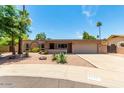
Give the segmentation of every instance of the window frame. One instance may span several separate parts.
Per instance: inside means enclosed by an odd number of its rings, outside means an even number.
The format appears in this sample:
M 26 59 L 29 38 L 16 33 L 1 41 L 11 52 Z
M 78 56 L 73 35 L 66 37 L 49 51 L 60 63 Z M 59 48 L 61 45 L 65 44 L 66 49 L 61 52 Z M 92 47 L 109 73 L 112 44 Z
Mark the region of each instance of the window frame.
M 68 45 L 64 43 L 60 43 L 62 44 L 57 44 L 57 49 L 67 49 Z

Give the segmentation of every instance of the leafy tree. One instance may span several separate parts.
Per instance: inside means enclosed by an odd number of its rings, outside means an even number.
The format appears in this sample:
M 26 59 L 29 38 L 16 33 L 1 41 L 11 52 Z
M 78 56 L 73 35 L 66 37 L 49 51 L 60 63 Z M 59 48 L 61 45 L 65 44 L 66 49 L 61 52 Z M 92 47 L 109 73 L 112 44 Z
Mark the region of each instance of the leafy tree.
M 9 45 L 11 45 L 11 38 L 7 37 L 1 37 L 0 40 L 0 46 Z M 23 40 L 28 40 L 28 36 L 24 34 L 25 35 L 22 35 Z M 15 44 L 18 44 L 19 40 L 18 42 L 18 37 L 16 37 L 15 40 Z
M 3 14 L 4 7 L 2 6 L 0 6 L 0 39 L 3 37 L 4 33 L 3 29 L 4 31 L 4 28 L 2 22 L 3 22 L 4 12 Z
M 31 23 L 31 21 L 29 17 L 29 13 L 27 11 L 23 11 L 17 10 L 15 6 L 7 5 L 5 6 L 0 6 L 0 37 L 4 38 L 6 37 L 10 38 L 9 41 L 7 41 L 2 39 L 0 40 L 4 40 L 3 41 L 4 42 L 0 44 L 10 44 L 12 49 L 12 54 L 15 55 L 15 43 L 18 42 L 17 39 L 19 39 L 19 45 L 20 46 L 22 46 L 22 39 L 24 38 L 26 39 L 27 37 L 28 39 L 27 34 L 29 31 L 29 26 Z M 22 47 L 21 49 L 19 48 L 20 52 L 21 51 L 20 53 L 22 53 Z
M 42 33 L 37 34 L 35 40 L 45 40 L 46 38 L 46 34 L 44 32 Z
M 22 37 L 23 40 L 29 40 L 29 36 L 27 34 L 23 34 Z
M 11 39 L 7 37 L 1 37 L 0 42 L 0 46 L 8 45 L 9 43 L 10 40 L 11 42 Z
M 14 56 L 15 54 L 15 38 L 18 34 L 18 30 L 17 25 L 18 19 L 17 21 L 18 18 L 17 11 L 15 7 L 10 5 L 5 5 L 7 6 L 0 6 L 0 32 L 2 36 L 6 36 L 11 38 L 12 53 Z
M 97 22 L 96 25 L 99 29 L 99 36 L 98 36 L 100 40 L 101 38 L 101 29 L 102 23 L 101 22 Z
M 89 33 L 84 31 L 82 38 L 82 39 L 87 40 L 92 40 L 96 39 L 95 36 L 89 35 Z
M 89 39 L 94 40 L 96 40 L 96 37 L 95 36 L 91 36 L 90 34 Z
M 89 34 L 86 32 L 84 32 L 83 35 L 83 39 L 89 39 Z

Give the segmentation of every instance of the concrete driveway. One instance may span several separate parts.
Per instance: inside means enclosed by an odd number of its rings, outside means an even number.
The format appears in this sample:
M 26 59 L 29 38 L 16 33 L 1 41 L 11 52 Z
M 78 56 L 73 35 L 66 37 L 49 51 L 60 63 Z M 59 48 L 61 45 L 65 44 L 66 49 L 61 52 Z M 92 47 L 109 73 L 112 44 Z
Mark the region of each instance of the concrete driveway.
M 105 70 L 115 71 L 124 72 L 124 57 L 123 56 L 119 56 L 106 54 L 79 54 L 77 55 L 86 60 L 97 67 L 98 68 Z

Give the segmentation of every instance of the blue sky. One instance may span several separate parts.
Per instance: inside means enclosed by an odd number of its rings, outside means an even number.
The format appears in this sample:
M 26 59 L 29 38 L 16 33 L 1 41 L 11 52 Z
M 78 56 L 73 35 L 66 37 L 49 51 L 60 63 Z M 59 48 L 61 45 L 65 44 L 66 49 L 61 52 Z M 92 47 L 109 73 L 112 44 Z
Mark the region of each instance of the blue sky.
M 32 23 L 31 28 L 32 33 L 29 34 L 30 38 L 30 39 L 34 39 L 37 33 L 44 32 L 45 32 L 48 38 L 57 39 L 81 39 L 81 36 L 84 31 L 86 31 L 92 35 L 97 36 L 98 32 L 98 28 L 96 27 L 96 23 L 97 21 L 101 21 L 103 25 L 101 29 L 102 29 L 102 38 L 106 38 L 112 34 L 120 34 L 120 35 L 124 34 L 124 6 L 89 6 L 69 5 L 57 6 L 51 5 L 46 6 L 46 5 L 41 6 L 35 5 L 36 6 L 32 5 L 30 6 L 26 6 L 26 8 L 30 14 L 30 18 L 32 19 Z M 20 8 L 22 7 L 21 5 Z

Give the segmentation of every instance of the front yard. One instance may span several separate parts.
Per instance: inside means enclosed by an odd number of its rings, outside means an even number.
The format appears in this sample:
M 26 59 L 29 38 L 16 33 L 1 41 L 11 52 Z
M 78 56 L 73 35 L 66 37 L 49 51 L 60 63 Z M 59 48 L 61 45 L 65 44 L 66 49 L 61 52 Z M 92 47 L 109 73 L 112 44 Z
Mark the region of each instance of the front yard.
M 57 64 L 57 62 L 56 61 L 52 61 L 52 56 L 54 55 L 50 54 L 46 55 L 42 55 L 37 53 L 30 53 L 30 55 L 29 53 L 30 57 L 26 58 L 10 59 L 7 58 L 9 57 L 7 57 L 0 59 L 0 65 L 4 65 L 15 64 Z M 87 61 L 83 59 L 76 55 L 72 54 L 68 54 L 66 55 L 67 57 L 67 63 L 65 64 L 61 64 L 63 65 L 67 65 L 82 66 L 91 67 L 95 67 L 95 66 L 91 64 Z M 43 57 L 44 56 L 48 58 L 45 60 L 39 60 L 40 57 Z M 9 53 L 5 53 L 5 54 L 2 55 L 4 56 L 11 55 Z

